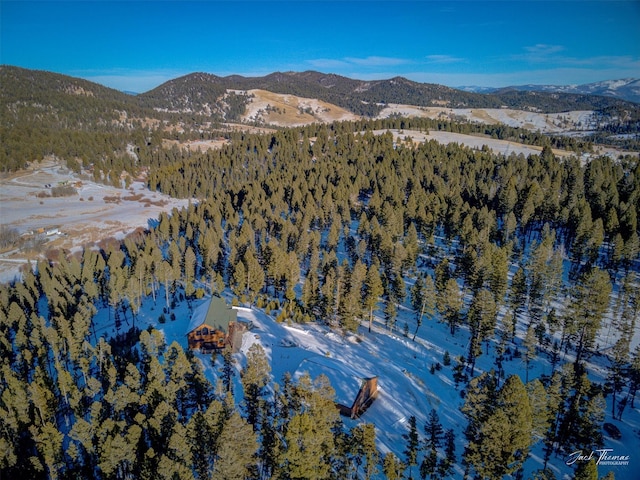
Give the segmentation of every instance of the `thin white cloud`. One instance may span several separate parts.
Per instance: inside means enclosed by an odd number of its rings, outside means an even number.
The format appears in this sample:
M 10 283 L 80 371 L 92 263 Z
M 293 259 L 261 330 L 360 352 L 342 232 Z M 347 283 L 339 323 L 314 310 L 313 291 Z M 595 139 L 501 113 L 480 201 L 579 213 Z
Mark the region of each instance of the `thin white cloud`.
M 308 60 L 307 63 L 311 65 L 312 67 L 321 69 L 342 70 L 351 69 L 355 67 L 366 68 L 393 67 L 411 63 L 409 59 L 391 57 L 375 56 L 369 56 L 367 57 L 346 57 L 339 59 L 329 59 L 325 58 Z
M 537 56 L 542 56 L 551 55 L 562 51 L 566 48 L 560 45 L 536 44 L 537 45 L 523 47 L 529 54 Z
M 435 55 L 428 55 L 425 57 L 428 63 L 437 64 L 447 64 L 460 63 L 466 61 L 462 58 L 449 55 L 439 55 L 433 54 Z
M 580 66 L 586 66 L 602 68 L 615 68 L 636 69 L 636 76 L 640 75 L 640 57 L 634 57 L 627 55 L 625 56 L 599 56 L 583 58 L 579 58 L 567 57 L 562 59 L 565 65 Z
M 335 59 L 315 59 L 307 61 L 312 67 L 320 69 L 341 69 L 350 67 L 351 65 L 350 63 L 343 60 Z
M 390 57 L 374 56 L 370 56 L 362 58 L 352 57 L 348 57 L 343 60 L 349 63 L 355 65 L 367 67 L 394 66 L 410 63 L 408 59 Z
M 562 56 L 558 54 L 566 49 L 563 46 L 559 45 L 539 44 L 530 46 L 526 46 L 523 48 L 525 52 L 512 55 L 510 60 L 519 61 L 523 61 L 531 63 L 542 63 L 557 62 Z

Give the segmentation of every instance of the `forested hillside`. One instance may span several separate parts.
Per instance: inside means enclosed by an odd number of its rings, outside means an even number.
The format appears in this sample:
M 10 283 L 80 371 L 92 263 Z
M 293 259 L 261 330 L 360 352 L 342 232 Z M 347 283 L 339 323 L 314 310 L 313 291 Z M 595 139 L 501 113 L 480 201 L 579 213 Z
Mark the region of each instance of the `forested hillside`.
M 640 125 L 640 105 L 605 97 L 537 92 L 506 92 L 500 95 L 487 95 L 464 92 L 439 85 L 421 84 L 401 78 L 367 82 L 314 72 L 275 73 L 264 77 L 248 78 L 238 76 L 220 77 L 204 73 L 195 73 L 172 80 L 148 92 L 133 96 L 83 80 L 50 72 L 30 70 L 9 66 L 0 66 L 0 136 L 3 140 L 0 150 L 0 172 L 14 171 L 46 156 L 54 156 L 65 160 L 74 171 L 91 166 L 94 178 L 105 183 L 117 184 L 122 174 L 135 176 L 140 165 L 133 165 L 126 146 L 133 145 L 140 149 L 159 144 L 164 137 L 174 140 L 205 140 L 226 135 L 230 128 L 229 123 L 242 123 L 249 97 L 247 90 L 259 88 L 274 92 L 322 100 L 345 108 L 358 115 L 374 117 L 389 103 L 401 103 L 418 106 L 445 105 L 449 108 L 510 107 L 531 111 L 554 112 L 580 109 L 595 111 L 594 129 L 581 139 L 558 136 L 553 145 L 584 143 L 615 144 L 632 150 L 637 148 Z M 515 141 L 543 145 L 548 142 L 535 132 L 519 131 L 508 137 Z M 468 131 L 483 131 L 481 126 L 471 124 Z M 506 127 L 490 126 L 491 134 Z M 434 123 L 424 128 L 443 128 Z
M 192 74 L 170 81 L 142 96 L 146 97 L 167 89 L 199 83 L 212 93 L 221 88 L 234 89 L 262 89 L 278 93 L 298 95 L 303 97 L 320 99 L 343 107 L 363 116 L 374 117 L 379 113 L 385 103 L 399 103 L 420 106 L 445 105 L 450 108 L 510 108 L 540 111 L 550 113 L 572 110 L 598 110 L 613 108 L 635 110 L 639 107 L 634 103 L 610 97 L 546 92 L 524 92 L 511 90 L 489 94 L 480 94 L 463 91 L 441 85 L 415 82 L 402 77 L 397 77 L 386 80 L 365 81 L 352 79 L 333 74 L 325 74 L 313 71 L 305 72 L 278 72 L 262 77 L 244 77 L 236 75 L 224 77 L 201 73 Z
M 104 179 L 108 181 L 110 171 L 130 169 L 130 161 L 126 160 L 126 145 L 130 143 L 138 145 L 145 145 L 143 130 L 135 127 L 146 115 L 134 98 L 123 93 L 83 80 L 53 73 L 0 66 L 0 134 L 2 141 L 0 152 L 0 170 L 5 172 L 23 168 L 26 163 L 51 155 L 59 156 L 77 171 L 82 164 L 97 163 L 99 173 L 106 168 Z
M 633 340 L 638 312 L 638 222 L 640 167 L 637 159 L 612 160 L 605 156 L 583 166 L 576 158 L 560 162 L 547 147 L 540 156 L 499 156 L 454 145 L 394 143 L 392 134 L 373 135 L 373 126 L 365 122 L 312 126 L 264 135 L 234 134 L 228 147 L 201 153 L 152 146 L 140 150 L 140 161 L 150 167 L 149 188 L 198 199 L 188 208 L 160 218 L 155 228 L 104 248 L 61 256 L 24 273 L 24 279 L 0 288 L 2 381 L 0 398 L 3 422 L 0 467 L 7 478 L 349 478 L 372 475 L 446 477 L 456 464 L 473 475 L 496 478 L 515 473 L 527 463 L 531 449 L 544 445 L 545 464 L 576 450 L 602 447 L 604 414 L 623 422 L 628 408 L 632 410 L 639 379 L 637 339 Z M 177 344 L 166 345 L 159 331 L 136 329 L 136 314 L 147 304 L 159 305 L 161 322 L 170 321 L 174 308 L 212 291 L 227 291 L 241 303 L 267 309 L 281 322 L 322 322 L 341 335 L 368 328 L 373 320 L 395 331 L 399 308 L 415 310 L 415 336 L 424 318 L 431 318 L 467 340 L 467 351 L 444 371 L 456 389 L 466 392 L 461 411 L 469 423 L 464 435 L 447 454 L 437 416 L 430 421 L 434 432 L 421 435 L 412 422 L 404 453 L 382 455 L 376 451 L 372 422 L 345 428 L 331 403 L 332 391 L 322 378 L 292 383 L 290 378 L 270 378 L 264 353 L 256 350 L 247 358 L 240 390 L 231 388 L 233 356 L 225 351 L 218 360 L 218 386 L 203 377 L 200 359 Z M 502 366 L 515 349 L 531 363 L 545 357 L 553 366 L 553 375 L 534 378 L 527 367 L 520 376 L 505 376 Z M 614 333 L 607 354 L 608 381 L 602 385 L 589 380 L 589 361 L 601 346 L 604 322 Z M 95 331 L 96 312 L 106 312 L 120 334 L 112 337 Z M 478 371 L 477 358 L 488 355 L 495 357 L 494 370 Z M 490 444 L 500 449 L 500 460 L 487 462 L 482 453 Z M 532 412 L 533 423 L 519 422 L 509 411 Z M 495 444 L 519 424 L 518 436 Z M 553 478 L 548 468 L 537 478 Z
M 518 129 L 400 118 L 309 125 L 256 134 L 235 130 L 202 130 L 203 115 L 164 111 L 150 121 L 162 94 L 115 117 L 109 116 L 132 99 L 69 80 L 60 85 L 61 103 L 27 91 L 2 102 L 3 171 L 51 153 L 76 166 L 98 165 L 97 180 L 122 183 L 122 172 L 146 172 L 149 189 L 192 200 L 189 207 L 162 215 L 152 226 L 122 240 L 110 239 L 75 252 L 60 251 L 23 271 L 21 279 L 0 286 L 0 478 L 182 479 L 517 478 L 632 478 L 632 469 L 606 468 L 584 460 L 566 463 L 571 454 L 611 446 L 617 428 L 626 444 L 636 445 L 639 414 L 635 401 L 640 379 L 640 340 L 636 329 L 640 310 L 639 259 L 640 163 L 637 156 L 598 157 L 586 163 L 575 157 L 559 159 L 550 148 L 561 140 Z M 226 349 L 209 355 L 185 350 L 186 342 L 167 342 L 163 326 L 188 318 L 196 301 L 216 292 L 283 325 L 320 325 L 332 336 L 374 342 L 376 337 L 394 337 L 436 352 L 433 324 L 458 351 L 420 369 L 413 380 L 427 390 L 436 371 L 457 402 L 428 411 L 424 398 L 423 417 L 407 417 L 401 442 L 382 451 L 380 423 L 367 414 L 355 421 L 341 419 L 333 403 L 334 391 L 326 377 L 293 379 L 293 371 L 274 379 L 267 349 L 255 346 L 238 354 Z M 395 140 L 389 129 L 441 129 L 516 138 L 543 146 L 540 155 L 495 155 L 488 149 Z M 217 150 L 197 151 L 165 146 L 164 139 L 223 134 L 229 142 Z M 149 328 L 139 328 L 142 315 L 158 318 Z M 569 139 L 566 144 L 580 152 L 590 145 Z M 13 70 L 1 67 L 4 80 Z

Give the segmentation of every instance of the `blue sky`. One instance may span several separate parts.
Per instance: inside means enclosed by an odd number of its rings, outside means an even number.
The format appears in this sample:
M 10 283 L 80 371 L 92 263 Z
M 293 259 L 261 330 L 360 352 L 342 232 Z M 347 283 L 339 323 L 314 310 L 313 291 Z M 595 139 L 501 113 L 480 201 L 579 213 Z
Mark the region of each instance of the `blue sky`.
M 446 1 L 299 1 L 295 2 L 255 1 L 65 1 L 0 1 L 0 63 L 57 72 L 85 78 L 117 89 L 144 92 L 172 78 L 200 70 L 222 76 L 233 74 L 256 76 L 278 71 L 316 70 L 365 80 L 389 78 L 398 75 L 417 81 L 450 85 L 503 86 L 521 84 L 577 84 L 630 77 L 640 77 L 640 1 Z

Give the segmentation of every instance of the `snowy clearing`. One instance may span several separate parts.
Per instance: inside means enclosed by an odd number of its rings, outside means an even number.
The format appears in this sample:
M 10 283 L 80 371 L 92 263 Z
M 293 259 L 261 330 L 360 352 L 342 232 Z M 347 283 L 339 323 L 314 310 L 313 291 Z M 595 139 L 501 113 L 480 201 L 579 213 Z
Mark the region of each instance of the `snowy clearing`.
M 482 108 L 466 109 L 435 107 L 419 107 L 408 105 L 390 104 L 378 114 L 380 118 L 386 118 L 394 115 L 428 117 L 426 118 L 453 120 L 462 118 L 472 122 L 487 124 L 496 124 L 501 123 L 513 127 L 518 127 L 550 134 L 559 133 L 565 133 L 571 131 L 585 131 L 591 128 L 593 121 L 593 111 L 573 111 L 550 114 L 504 108 Z
M 184 207 L 189 202 L 149 191 L 142 181 L 134 181 L 129 189 L 121 189 L 99 184 L 76 175 L 57 162 L 49 160 L 33 164 L 30 168 L 0 179 L 0 226 L 14 228 L 22 235 L 45 235 L 46 241 L 45 248 L 56 248 L 72 250 L 112 237 L 119 240 L 139 227 L 148 228 L 149 222 L 158 218 L 161 212 Z M 13 251 L 0 254 L 0 282 L 10 281 L 18 275 L 21 266 L 34 258 L 25 256 L 22 252 Z M 74 186 L 78 194 L 64 197 L 50 197 L 51 187 L 63 184 Z
M 382 454 L 391 452 L 403 459 L 409 416 L 415 416 L 421 434 L 430 409 L 436 410 L 445 429 L 451 428 L 455 431 L 457 460 L 452 477 L 462 479 L 464 471 L 461 460 L 466 441 L 463 433 L 467 423 L 459 408 L 464 402 L 461 394 L 464 384 L 455 389 L 451 366 L 442 366 L 444 351 L 449 352 L 452 359 L 466 354 L 469 333 L 464 327 L 452 337 L 446 325 L 435 321 L 427 321 L 422 325 L 414 342 L 398 330 L 388 331 L 378 311 L 371 333 L 363 324 L 355 336 L 341 336 L 319 323 L 297 324 L 277 323 L 273 317 L 256 308 L 235 307 L 238 312 L 238 319 L 253 323 L 254 328 L 244 334 L 240 353 L 235 354 L 237 373 L 234 379 L 234 391 L 241 392 L 240 373 L 246 364 L 246 353 L 255 342 L 261 344 L 270 361 L 273 381 L 280 384 L 286 371 L 293 374 L 306 359 L 323 356 L 378 377 L 379 392 L 376 400 L 360 418 L 352 420 L 342 416 L 345 426 L 350 427 L 362 422 L 375 424 L 378 447 Z M 628 408 L 623 421 L 611 420 L 609 395 L 605 421 L 615 423 L 623 434 L 619 441 L 605 435 L 605 448 L 611 448 L 614 455 L 630 455 L 630 465 L 601 466 L 598 473 L 602 476 L 612 469 L 617 480 L 631 480 L 636 478 L 633 466 L 640 451 L 640 407 Z M 187 350 L 187 333 L 192 311 L 209 299 L 194 302 L 190 309 L 184 301 L 175 308 L 176 320 L 160 324 L 156 320 L 162 311 L 162 299 L 156 305 L 148 298 L 143 304 L 135 324 L 142 329 L 152 326 L 162 331 L 168 344 L 175 341 Z M 573 479 L 574 467 L 565 465 L 566 457 L 552 455 L 548 465 L 559 480 Z M 524 478 L 530 478 L 533 472 L 543 465 L 542 441 L 532 447 L 529 460 L 525 464 Z M 215 367 L 211 361 L 211 355 L 196 353 L 209 380 L 215 385 L 220 375 L 221 359 L 217 359 Z M 606 357 L 594 356 L 588 366 L 591 381 L 603 382 L 607 363 Z M 530 379 L 551 373 L 551 366 L 546 356 L 541 353 L 530 368 Z M 523 358 L 514 357 L 504 363 L 506 375 L 522 375 L 525 367 Z M 101 310 L 95 320 L 100 332 L 116 334 L 106 310 Z M 407 323 L 411 332 L 415 327 L 415 312 L 407 308 L 400 308 L 397 323 L 399 327 Z M 478 357 L 476 375 L 493 368 L 495 359 L 492 353 Z M 442 365 L 431 374 L 431 365 Z
M 250 90 L 244 93 L 254 96 L 250 100 L 243 117 L 244 121 L 291 127 L 305 125 L 316 122 L 329 122 L 347 120 L 357 120 L 358 116 L 340 107 L 315 99 L 299 97 L 294 95 L 272 93 L 264 90 Z

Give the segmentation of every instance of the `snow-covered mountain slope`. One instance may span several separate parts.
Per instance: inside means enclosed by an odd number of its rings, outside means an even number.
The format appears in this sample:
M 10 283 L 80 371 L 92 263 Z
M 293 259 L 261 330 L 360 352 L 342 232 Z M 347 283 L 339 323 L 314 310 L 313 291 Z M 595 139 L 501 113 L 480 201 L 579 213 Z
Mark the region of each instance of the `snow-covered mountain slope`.
M 640 79 L 634 78 L 625 78 L 627 79 L 610 80 L 578 85 L 541 85 L 531 84 L 512 86 L 501 88 L 484 87 L 474 86 L 467 86 L 457 87 L 461 90 L 478 93 L 489 93 L 502 92 L 510 90 L 567 93 L 604 96 L 618 98 L 624 100 L 640 103 Z

